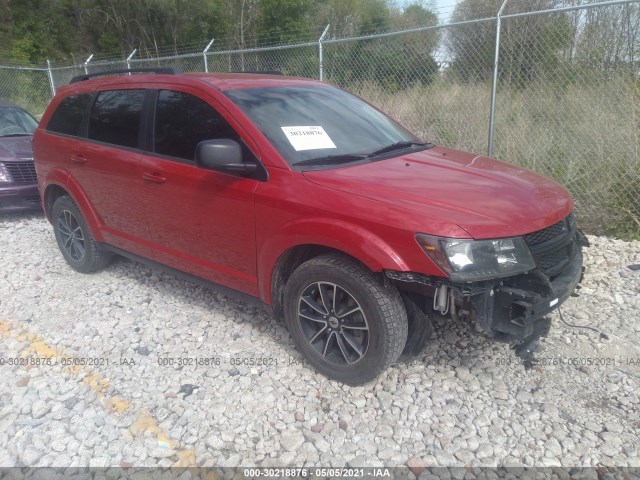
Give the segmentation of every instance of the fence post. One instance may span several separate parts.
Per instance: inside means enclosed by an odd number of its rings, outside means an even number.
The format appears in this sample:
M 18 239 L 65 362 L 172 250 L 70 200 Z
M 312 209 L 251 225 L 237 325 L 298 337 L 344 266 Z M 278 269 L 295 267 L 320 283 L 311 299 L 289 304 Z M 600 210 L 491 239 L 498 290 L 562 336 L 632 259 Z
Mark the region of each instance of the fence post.
M 214 42 L 215 39 L 213 37 L 211 40 L 203 51 L 203 58 L 204 62 L 205 72 L 208 73 L 208 64 L 207 53 L 210 48 Z
M 56 93 L 56 91 L 53 77 L 52 72 L 51 64 L 49 59 L 46 60 L 47 64 L 47 69 L 50 86 L 52 94 L 52 97 L 54 97 Z
M 84 66 L 84 70 L 85 74 L 88 74 L 88 70 L 87 68 L 88 64 L 91 60 L 94 55 L 95 54 L 91 54 L 84 63 L 83 66 Z
M 126 59 L 127 69 L 130 70 L 130 61 L 133 57 L 137 51 L 137 49 L 134 49 L 131 53 Z M 131 73 L 128 74 L 131 75 Z
M 496 31 L 495 52 L 493 70 L 492 90 L 491 99 L 488 139 L 488 145 L 487 156 L 493 156 L 493 146 L 494 124 L 496 101 L 497 81 L 498 77 L 499 55 L 499 50 L 501 26 L 501 16 L 508 0 L 504 0 L 496 16 Z
M 322 81 L 323 79 L 323 47 L 322 43 L 327 33 L 330 26 L 329 23 L 325 28 L 323 32 L 318 41 L 319 63 L 319 80 Z

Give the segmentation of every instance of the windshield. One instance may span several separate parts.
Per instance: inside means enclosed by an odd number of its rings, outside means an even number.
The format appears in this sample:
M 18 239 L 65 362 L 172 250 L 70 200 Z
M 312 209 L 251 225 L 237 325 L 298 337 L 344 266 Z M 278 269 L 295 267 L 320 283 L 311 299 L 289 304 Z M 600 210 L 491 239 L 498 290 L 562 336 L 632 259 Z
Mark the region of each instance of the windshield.
M 22 109 L 11 107 L 0 108 L 0 137 L 13 136 L 32 135 L 37 127 L 38 125 L 37 121 L 30 115 Z
M 334 87 L 316 86 L 289 86 L 232 90 L 224 92 L 258 127 L 289 164 L 330 164 L 362 161 L 375 152 L 425 145 L 420 140 L 394 121 L 353 95 Z M 398 148 L 387 148 L 393 145 Z

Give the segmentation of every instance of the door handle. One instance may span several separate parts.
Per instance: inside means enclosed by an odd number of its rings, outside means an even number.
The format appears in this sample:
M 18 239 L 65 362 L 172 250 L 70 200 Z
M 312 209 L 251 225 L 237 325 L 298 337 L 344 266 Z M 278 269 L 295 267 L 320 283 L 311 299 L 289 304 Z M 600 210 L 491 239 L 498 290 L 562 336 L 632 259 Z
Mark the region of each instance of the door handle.
M 87 158 L 80 154 L 73 154 L 70 156 L 70 160 L 74 163 L 79 164 L 84 164 L 88 162 Z
M 159 174 L 155 173 L 144 172 L 146 173 L 143 173 L 143 179 L 146 181 L 159 184 L 165 182 L 166 180 L 167 179 Z

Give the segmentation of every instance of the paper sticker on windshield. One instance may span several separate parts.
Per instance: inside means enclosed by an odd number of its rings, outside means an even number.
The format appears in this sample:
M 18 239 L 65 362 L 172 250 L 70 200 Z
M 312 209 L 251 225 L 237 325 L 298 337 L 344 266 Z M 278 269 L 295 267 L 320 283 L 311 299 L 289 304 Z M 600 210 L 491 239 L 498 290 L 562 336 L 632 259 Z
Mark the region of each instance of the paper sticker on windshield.
M 310 150 L 317 149 L 336 148 L 336 146 L 321 126 L 291 126 L 289 127 L 281 127 L 288 140 L 296 151 Z

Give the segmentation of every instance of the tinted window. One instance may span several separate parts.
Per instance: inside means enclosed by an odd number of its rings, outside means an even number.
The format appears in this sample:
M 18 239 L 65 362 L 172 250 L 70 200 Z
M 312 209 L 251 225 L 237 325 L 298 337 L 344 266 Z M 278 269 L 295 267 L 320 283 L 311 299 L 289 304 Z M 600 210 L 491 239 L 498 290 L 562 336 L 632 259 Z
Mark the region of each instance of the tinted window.
M 74 95 L 67 98 L 62 101 L 54 112 L 47 125 L 47 130 L 58 133 L 76 136 L 82 136 L 81 130 L 83 121 L 83 117 L 87 111 L 91 100 L 91 95 L 86 94 L 84 95 Z
M 208 104 L 195 96 L 181 92 L 161 90 L 158 97 L 155 120 L 154 151 L 160 154 L 194 161 L 195 148 L 200 141 L 219 138 L 232 138 L 237 140 L 238 136 L 229 124 Z
M 144 90 L 118 90 L 100 92 L 91 111 L 89 122 L 89 139 L 117 145 L 134 148 L 138 146 L 140 120 L 144 98 Z

